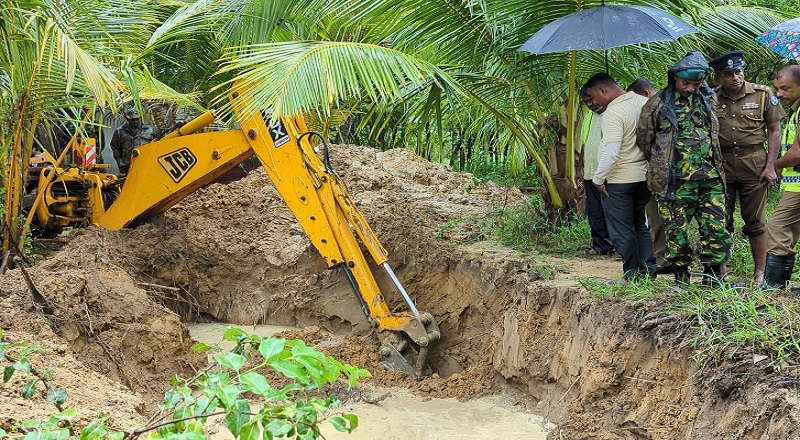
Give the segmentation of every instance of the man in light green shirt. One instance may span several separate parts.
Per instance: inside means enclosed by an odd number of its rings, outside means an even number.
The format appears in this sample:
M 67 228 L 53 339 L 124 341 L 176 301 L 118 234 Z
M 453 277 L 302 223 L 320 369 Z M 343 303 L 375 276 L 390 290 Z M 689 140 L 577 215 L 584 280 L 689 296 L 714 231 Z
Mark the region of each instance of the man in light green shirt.
M 591 180 L 597 168 L 602 141 L 602 114 L 606 109 L 594 103 L 588 95 L 584 86 L 580 91 L 580 96 L 583 103 L 589 110 L 584 117 L 582 134 L 583 146 L 582 151 L 583 167 L 578 171 L 583 173 L 577 181 L 582 184 L 585 192 L 585 213 L 589 223 L 592 241 L 592 247 L 588 253 L 598 255 L 610 255 L 614 253 L 614 248 L 607 227 L 601 201 L 601 192 L 593 185 Z

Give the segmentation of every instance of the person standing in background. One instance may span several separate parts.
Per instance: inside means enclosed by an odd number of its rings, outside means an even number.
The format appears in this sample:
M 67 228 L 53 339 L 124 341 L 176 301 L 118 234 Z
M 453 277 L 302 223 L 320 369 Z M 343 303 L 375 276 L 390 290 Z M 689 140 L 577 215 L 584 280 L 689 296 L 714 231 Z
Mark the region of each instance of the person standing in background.
M 585 86 L 579 90 L 582 103 L 590 110 L 584 115 L 582 138 L 583 143 L 582 152 L 583 165 L 579 170 L 578 183 L 582 183 L 585 193 L 585 213 L 589 223 L 592 242 L 592 246 L 589 253 L 596 255 L 611 255 L 615 252 L 610 238 L 606 223 L 601 200 L 601 194 L 590 181 L 597 168 L 602 137 L 602 114 L 606 109 L 594 103 L 588 95 Z
M 131 107 L 124 110 L 123 114 L 126 120 L 126 123 L 117 128 L 113 134 L 110 145 L 112 149 L 114 158 L 117 162 L 120 173 L 126 175 L 129 171 L 132 152 L 135 148 L 153 141 L 157 138 L 155 129 L 150 125 L 142 123 L 140 112 L 135 108 Z
M 784 155 L 775 162 L 776 169 L 782 172 L 782 185 L 783 192 L 777 207 L 767 222 L 767 249 L 765 273 L 763 287 L 772 288 L 785 288 L 791 278 L 796 256 L 795 246 L 800 238 L 800 138 L 795 131 L 793 139 L 787 137 L 788 145 Z M 776 76 L 774 82 L 777 98 L 790 109 L 789 127 L 796 127 L 800 118 L 800 65 L 791 65 L 780 70 Z
M 651 237 L 653 244 L 653 251 L 656 265 L 652 268 L 655 274 L 667 274 L 672 273 L 672 267 L 667 258 L 667 253 L 666 240 L 663 225 L 660 218 L 656 197 L 654 193 L 646 206 L 646 214 L 651 233 Z M 651 81 L 645 78 L 639 78 L 630 84 L 626 90 L 632 91 L 649 99 L 657 93 L 656 89 Z

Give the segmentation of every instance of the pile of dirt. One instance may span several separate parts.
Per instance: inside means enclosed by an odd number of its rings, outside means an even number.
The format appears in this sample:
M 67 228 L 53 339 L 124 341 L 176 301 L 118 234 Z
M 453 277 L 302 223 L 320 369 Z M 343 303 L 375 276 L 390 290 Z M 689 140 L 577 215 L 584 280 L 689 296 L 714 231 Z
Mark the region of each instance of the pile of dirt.
M 389 261 L 420 310 L 434 314 L 443 335 L 428 357 L 434 375 L 419 381 L 404 373 L 386 371 L 378 360 L 378 340 L 341 272 L 327 267 L 263 171 L 258 169 L 239 181 L 205 187 L 154 220 L 133 230 L 109 231 L 93 228 L 85 229 L 60 252 L 29 270 L 42 298 L 34 299 L 17 269 L 4 276 L 0 295 L 0 325 L 18 334 L 45 334 L 48 345 L 60 346 L 92 370 L 140 395 L 145 408 L 159 400 L 171 373 L 189 374 L 206 359 L 191 353 L 189 337 L 181 321 L 203 320 L 245 325 L 268 324 L 294 326 L 301 329 L 280 334 L 284 337 L 299 338 L 343 361 L 371 370 L 374 384 L 405 387 L 427 396 L 466 399 L 497 392 L 509 384 L 529 395 L 534 410 L 556 422 L 568 438 L 797 438 L 800 405 L 787 389 L 770 389 L 755 377 L 735 383 L 738 391 L 724 394 L 709 382 L 711 375 L 699 372 L 689 349 L 679 341 L 661 338 L 658 329 L 641 330 L 636 320 L 649 312 L 647 305 L 598 302 L 585 295 L 576 278 L 589 275 L 616 277 L 621 269 L 614 259 L 566 260 L 520 254 L 489 241 L 476 241 L 486 233 L 471 218 L 481 218 L 498 209 L 523 206 L 527 200 L 517 189 L 475 183 L 471 175 L 426 162 L 405 149 L 380 152 L 359 146 L 337 145 L 332 148 L 332 163 L 389 254 Z M 404 302 L 388 279 L 377 280 L 392 311 L 406 311 Z M 555 268 L 556 279 L 543 281 L 537 267 Z M 84 380 L 76 375 L 67 388 L 81 388 Z
M 151 299 L 126 272 L 107 262 L 100 262 L 77 246 L 68 246 L 65 250 L 28 271 L 29 285 L 19 269 L 8 272 L 0 285 L 0 327 L 6 330 L 3 342 L 42 346 L 42 350 L 28 355 L 34 367 L 42 372 L 52 368 L 53 377 L 49 381 L 53 388 L 66 388 L 68 395 L 67 406 L 80 408 L 77 423 L 93 419 L 102 413 L 113 416 L 108 423 L 115 429 L 127 430 L 143 422 L 142 413 L 152 409 L 167 387 L 165 380 L 174 374 L 189 375 L 206 359 L 191 352 L 192 342 L 184 325 L 177 315 Z M 19 371 L 12 381 L 0 388 L 0 413 L 6 417 L 0 423 L 4 427 L 33 418 L 45 418 L 55 408 L 44 400 L 46 389 L 39 384 L 40 398 L 30 401 L 20 398 L 21 385 L 32 378 Z

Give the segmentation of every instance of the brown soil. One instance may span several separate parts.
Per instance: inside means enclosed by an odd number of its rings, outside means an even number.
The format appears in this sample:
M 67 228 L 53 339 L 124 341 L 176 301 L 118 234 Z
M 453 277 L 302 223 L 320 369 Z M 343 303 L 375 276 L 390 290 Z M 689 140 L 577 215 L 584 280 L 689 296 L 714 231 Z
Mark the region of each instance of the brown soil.
M 576 439 L 800 439 L 800 408 L 795 390 L 776 386 L 777 380 L 798 373 L 788 367 L 779 373 L 760 367 L 744 356 L 716 360 L 699 369 L 683 339 L 685 326 L 677 320 L 652 327 L 641 325 L 653 305 L 594 300 L 580 286 L 578 280 L 587 276 L 617 278 L 621 263 L 609 258 L 561 259 L 538 255 L 521 255 L 486 239 L 475 221 L 457 221 L 482 216 L 495 209 L 523 205 L 526 199 L 518 190 L 490 184 L 475 185 L 471 176 L 426 162 L 404 149 L 380 153 L 363 147 L 339 145 L 332 148 L 332 162 L 389 253 L 390 262 L 420 310 L 432 312 L 441 327 L 442 338 L 429 355 L 434 374 L 419 382 L 403 373 L 386 371 L 378 360 L 378 343 L 342 274 L 326 266 L 261 169 L 239 181 L 207 186 L 149 223 L 132 230 L 110 231 L 94 228 L 79 231 L 64 248 L 27 270 L 39 295 L 32 294 L 18 268 L 0 276 L 0 327 L 6 330 L 4 340 L 28 340 L 49 346 L 44 362 L 59 362 L 53 382 L 70 390 L 69 405 L 80 408 L 82 420 L 110 412 L 114 426 L 124 430 L 142 422 L 160 400 L 172 374 L 190 375 L 205 362 L 205 356 L 193 354 L 184 321 L 208 320 L 246 325 L 275 324 L 304 328 L 281 336 L 300 338 L 342 360 L 371 370 L 374 384 L 406 387 L 423 396 L 465 399 L 501 392 L 508 384 L 528 395 L 533 410 L 559 425 L 550 437 Z M 42 400 L 24 401 L 18 397 L 19 381 L 0 387 L 0 427 L 52 411 Z M 393 310 L 403 310 L 402 298 L 383 280 L 379 281 Z M 537 268 L 550 267 L 556 275 L 544 281 Z M 179 288 L 179 293 L 156 285 Z

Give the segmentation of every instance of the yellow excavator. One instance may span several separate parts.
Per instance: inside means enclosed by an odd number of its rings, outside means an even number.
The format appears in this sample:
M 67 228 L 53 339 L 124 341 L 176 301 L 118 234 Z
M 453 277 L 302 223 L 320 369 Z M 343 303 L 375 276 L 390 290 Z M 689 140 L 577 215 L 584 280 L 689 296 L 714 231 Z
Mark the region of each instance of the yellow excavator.
M 216 118 L 211 111 L 204 113 L 161 139 L 133 149 L 129 172 L 123 180 L 105 172 L 102 165 L 62 168 L 55 166 L 44 167 L 38 179 L 37 198 L 29 215 L 29 221 L 35 218 L 40 227 L 49 229 L 90 224 L 112 229 L 136 226 L 154 215 L 162 213 L 191 193 L 254 155 L 258 158 L 280 194 L 316 248 L 331 268 L 340 268 L 345 275 L 366 318 L 381 336 L 380 359 L 388 369 L 405 371 L 420 377 L 426 370 L 426 360 L 430 347 L 441 337 L 438 325 L 432 314 L 418 310 L 388 263 L 388 254 L 353 201 L 347 189 L 330 164 L 328 146 L 321 134 L 308 130 L 303 118 L 295 117 L 274 119 L 263 111 L 248 117 L 243 111 L 252 105 L 246 89 L 235 85 L 229 97 L 241 129 L 197 133 Z M 390 310 L 362 251 L 358 238 L 377 265 L 381 266 L 409 307 L 405 313 L 395 313 Z M 320 141 L 315 147 L 310 141 L 316 135 Z

